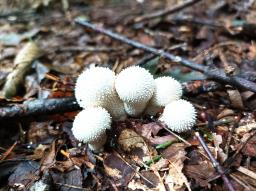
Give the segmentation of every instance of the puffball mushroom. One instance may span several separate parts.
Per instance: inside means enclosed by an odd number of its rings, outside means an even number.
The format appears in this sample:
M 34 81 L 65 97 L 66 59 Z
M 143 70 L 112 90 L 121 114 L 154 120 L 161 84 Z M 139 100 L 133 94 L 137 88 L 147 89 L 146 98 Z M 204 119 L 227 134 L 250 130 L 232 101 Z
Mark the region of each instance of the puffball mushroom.
M 106 133 L 106 129 L 110 129 L 111 123 L 111 117 L 107 110 L 101 107 L 87 107 L 87 108 L 78 113 L 78 114 L 75 118 L 73 124 L 72 131 L 75 138 L 82 142 L 87 143 L 88 143 L 90 149 L 96 152 L 100 152 L 102 148 L 105 143 L 107 138 Z
M 183 132 L 191 129 L 194 125 L 196 121 L 196 111 L 193 105 L 189 102 L 185 100 L 180 99 L 172 102 L 166 105 L 162 114 L 162 115 L 159 120 L 163 122 L 172 130 L 178 132 Z
M 155 83 L 153 77 L 146 69 L 137 66 L 133 66 L 127 68 L 123 70 L 118 74 L 115 82 L 115 86 L 117 93 L 122 101 L 124 102 L 124 105 L 126 113 L 131 116 L 136 117 L 143 113 L 143 112 L 146 107 L 146 105 L 150 99 L 153 95 L 155 88 Z
M 115 73 L 111 70 L 107 68 L 101 67 L 93 67 L 88 69 L 81 73 L 77 79 L 75 89 L 75 96 L 77 101 L 80 106 L 84 108 L 92 106 L 99 106 L 103 107 L 109 111 L 114 120 L 122 120 L 126 118 L 126 114 L 124 109 L 124 105 L 118 96 L 115 90 L 115 77 L 116 79 Z
M 172 102 L 172 101 L 180 99 L 182 95 L 182 87 L 180 83 L 176 80 L 171 77 L 160 77 L 156 79 L 155 80 L 156 88 L 152 98 L 150 100 L 145 111 L 145 114 L 152 115 L 154 115 L 161 110 L 161 107 L 163 107 Z

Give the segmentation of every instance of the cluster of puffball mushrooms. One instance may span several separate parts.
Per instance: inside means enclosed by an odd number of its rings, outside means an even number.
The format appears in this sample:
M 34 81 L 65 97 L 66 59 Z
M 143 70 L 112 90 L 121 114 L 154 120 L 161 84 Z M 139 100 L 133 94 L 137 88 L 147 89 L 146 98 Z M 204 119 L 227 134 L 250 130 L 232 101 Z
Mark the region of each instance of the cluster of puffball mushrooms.
M 101 150 L 106 141 L 106 129 L 111 129 L 111 120 L 118 121 L 125 120 L 127 116 L 136 117 L 143 115 L 148 115 L 155 116 L 164 106 L 164 110 L 159 120 L 163 122 L 172 130 L 178 132 L 183 132 L 191 129 L 195 123 L 196 117 L 196 111 L 192 104 L 186 100 L 180 99 L 182 95 L 182 87 L 180 83 L 171 77 L 160 77 L 156 79 L 145 69 L 137 66 L 132 66 L 123 70 L 117 75 L 110 69 L 102 67 L 93 67 L 84 71 L 77 79 L 75 90 L 75 96 L 78 103 L 83 109 L 74 119 L 72 131 L 76 139 L 89 145 L 89 148 L 96 152 L 102 151 Z

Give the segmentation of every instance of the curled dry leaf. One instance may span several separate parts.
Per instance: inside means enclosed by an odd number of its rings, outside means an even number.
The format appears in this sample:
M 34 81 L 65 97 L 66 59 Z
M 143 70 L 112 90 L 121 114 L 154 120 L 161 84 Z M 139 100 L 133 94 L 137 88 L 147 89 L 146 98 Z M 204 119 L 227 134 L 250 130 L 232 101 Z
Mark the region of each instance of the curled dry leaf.
M 223 150 L 220 146 L 223 142 L 222 136 L 215 133 L 212 134 L 213 138 L 213 141 L 215 146 L 216 152 L 217 153 L 219 157 L 221 162 L 224 162 L 227 158 L 228 157 L 227 154 L 225 154 Z
M 22 85 L 25 77 L 27 73 L 31 68 L 32 63 L 40 54 L 40 50 L 36 44 L 37 43 L 32 42 L 28 42 L 20 51 L 16 57 L 14 61 L 15 67 L 13 71 L 7 76 L 7 78 L 6 82 L 4 86 L 3 93 L 6 98 L 10 98 L 16 95 L 17 94 L 19 89 Z

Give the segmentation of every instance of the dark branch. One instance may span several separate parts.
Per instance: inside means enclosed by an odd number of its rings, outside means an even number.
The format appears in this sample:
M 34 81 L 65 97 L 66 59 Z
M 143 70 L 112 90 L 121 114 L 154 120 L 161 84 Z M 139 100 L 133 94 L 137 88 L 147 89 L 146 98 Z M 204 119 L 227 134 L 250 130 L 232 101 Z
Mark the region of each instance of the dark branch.
M 205 74 L 210 78 L 217 80 L 224 83 L 229 84 L 255 92 L 256 92 L 256 84 L 243 78 L 236 76 L 227 76 L 222 70 L 215 68 L 213 69 L 206 66 L 195 63 L 179 56 L 176 56 L 172 54 L 166 52 L 143 44 L 133 40 L 128 39 L 128 38 L 121 35 L 97 26 L 81 19 L 76 19 L 76 21 L 75 22 L 81 25 L 101 33 L 109 36 L 115 39 L 130 45 L 137 48 L 154 54 L 155 55 L 161 56 L 174 62 L 178 62 L 184 66 L 191 68 L 191 69 L 199 71 Z
M 198 132 L 195 132 L 195 134 L 203 148 L 210 159 L 214 167 L 221 176 L 223 180 L 225 185 L 229 191 L 235 191 L 231 183 L 225 174 L 223 169 L 221 165 L 219 163 L 213 156 L 210 151 L 205 142 L 201 136 Z
M 18 104 L 6 106 L 0 108 L 0 120 L 5 119 L 16 118 L 16 117 L 20 118 L 21 117 L 41 115 L 43 114 L 46 115 L 50 114 L 67 112 L 71 111 L 75 111 L 81 109 L 74 98 L 72 97 L 67 97 L 69 98 L 49 99 L 38 99 L 34 100 L 26 101 L 22 104 Z M 214 82 L 202 81 L 196 81 L 194 82 L 186 83 L 182 84 L 183 88 L 184 95 L 195 95 L 203 93 L 215 91 L 219 89 L 220 85 Z
M 4 119 L 20 117 L 23 117 L 35 115 L 50 114 L 67 112 L 72 111 L 79 110 L 80 108 L 76 101 L 74 97 L 67 97 L 69 98 L 53 99 L 38 99 L 30 101 L 27 101 L 22 104 L 17 104 L 5 107 L 0 108 L 0 120 Z

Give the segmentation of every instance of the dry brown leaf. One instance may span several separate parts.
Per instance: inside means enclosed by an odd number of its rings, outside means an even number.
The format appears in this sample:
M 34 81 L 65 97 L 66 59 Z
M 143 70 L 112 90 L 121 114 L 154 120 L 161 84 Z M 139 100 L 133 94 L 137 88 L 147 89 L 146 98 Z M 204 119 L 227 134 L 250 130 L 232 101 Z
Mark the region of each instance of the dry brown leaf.
M 136 130 L 139 134 L 145 138 L 152 144 L 162 144 L 166 142 L 167 141 L 177 141 L 177 138 L 172 135 L 160 136 L 156 136 L 161 129 L 163 129 L 164 128 L 157 123 L 155 122 L 151 122 L 153 123 L 144 124 L 140 127 L 137 127 Z
M 227 92 L 229 96 L 229 98 L 231 102 L 231 104 L 234 108 L 243 109 L 244 107 L 241 95 L 239 91 L 237 90 L 227 90 Z
M 168 186 L 169 190 L 174 190 L 172 191 L 180 190 L 184 190 L 186 186 L 190 191 L 190 187 L 187 179 L 183 173 L 182 170 L 184 165 L 183 163 L 186 158 L 186 153 L 185 149 L 187 146 L 183 143 L 174 143 L 166 149 L 164 150 L 162 154 L 163 158 L 165 158 L 169 160 L 169 170 L 168 174 L 165 178 L 165 182 Z
M 145 151 L 145 144 L 146 144 L 142 137 L 139 135 L 134 131 L 130 129 L 124 129 L 120 134 L 118 138 L 118 143 L 124 151 L 130 152 L 132 149 L 137 148 L 142 148 L 143 151 L 147 152 L 147 148 Z
M 198 164 L 196 164 L 186 165 L 184 168 L 184 173 L 185 173 L 187 177 L 192 178 L 196 181 L 196 183 L 203 187 L 209 186 L 208 185 L 208 179 L 209 179 L 213 178 L 216 174 L 215 170 L 212 165 L 207 161 L 198 161 Z
M 45 153 L 45 154 L 41 161 L 40 171 L 43 171 L 50 168 L 54 165 L 56 161 L 55 158 L 56 154 L 56 150 L 55 145 L 56 147 L 56 143 L 54 140 L 51 145 L 50 149 L 48 153 Z
M 133 176 L 134 176 L 135 172 L 133 168 L 129 165 L 119 156 L 115 154 L 109 154 L 105 157 L 104 162 L 104 166 L 106 174 L 114 179 L 117 184 L 121 184 L 122 186 L 126 186 L 130 181 Z

